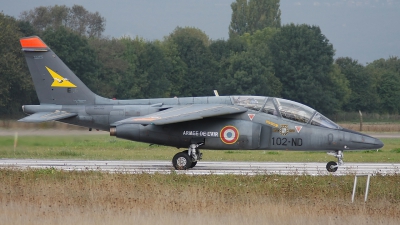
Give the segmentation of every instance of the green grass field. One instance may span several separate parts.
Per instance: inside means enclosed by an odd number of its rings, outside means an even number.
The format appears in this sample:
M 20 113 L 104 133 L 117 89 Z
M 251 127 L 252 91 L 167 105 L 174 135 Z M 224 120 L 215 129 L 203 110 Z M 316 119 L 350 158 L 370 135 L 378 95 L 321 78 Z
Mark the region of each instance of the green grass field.
M 0 136 L 0 158 L 30 158 L 53 159 L 118 160 L 171 160 L 174 154 L 182 150 L 170 147 L 161 146 L 123 140 L 105 135 L 60 136 L 20 136 L 14 149 L 14 136 Z M 203 150 L 203 160 L 212 161 L 263 161 L 286 162 L 326 162 L 336 159 L 323 152 L 316 152 L 302 151 L 298 152 L 292 151 L 236 150 L 238 151 L 226 150 Z M 355 151 L 345 152 L 345 162 L 400 162 L 400 139 L 396 138 L 387 138 L 382 140 L 385 144 L 384 148 L 377 151 Z

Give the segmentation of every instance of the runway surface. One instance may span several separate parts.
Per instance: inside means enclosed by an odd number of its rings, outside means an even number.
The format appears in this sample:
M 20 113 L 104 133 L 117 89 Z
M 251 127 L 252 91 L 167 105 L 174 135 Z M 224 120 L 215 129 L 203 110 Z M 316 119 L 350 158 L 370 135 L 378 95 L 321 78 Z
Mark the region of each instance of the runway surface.
M 233 174 L 240 175 L 274 174 L 289 175 L 300 175 L 304 174 L 311 175 L 327 175 L 332 173 L 326 172 L 326 163 L 313 163 L 261 162 L 220 162 L 200 161 L 193 169 L 182 171 L 175 171 L 172 166 L 171 162 L 167 161 L 115 161 L 69 160 L 52 160 L 30 159 L 0 159 L 0 168 L 29 169 L 27 168 L 40 169 L 51 168 L 68 171 L 98 171 L 116 173 L 155 173 L 168 174 L 174 172 L 179 174 L 198 175 L 214 174 L 219 175 Z M 370 174 L 375 175 L 379 174 L 386 175 L 400 174 L 400 163 L 393 164 L 389 163 L 345 163 L 343 166 L 339 167 L 338 171 L 332 174 L 336 175 L 357 175 Z

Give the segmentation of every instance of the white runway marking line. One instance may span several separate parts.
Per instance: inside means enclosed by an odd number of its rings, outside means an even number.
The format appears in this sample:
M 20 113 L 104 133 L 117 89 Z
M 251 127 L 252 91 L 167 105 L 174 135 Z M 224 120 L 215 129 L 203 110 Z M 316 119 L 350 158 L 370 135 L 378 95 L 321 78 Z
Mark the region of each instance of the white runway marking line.
M 148 173 L 152 174 L 156 173 L 167 174 L 174 172 L 178 174 L 199 175 L 213 174 L 218 175 L 224 175 L 228 174 L 239 175 L 266 175 L 270 174 L 291 175 L 334 175 L 375 174 L 389 175 L 400 174 L 400 163 L 393 164 L 389 163 L 347 163 L 339 168 L 336 173 L 330 173 L 325 170 L 326 163 L 293 163 L 281 162 L 277 163 L 273 162 L 218 162 L 202 161 L 193 169 L 182 171 L 177 171 L 173 169 L 171 162 L 167 161 L 106 161 L 84 160 L 50 160 L 28 159 L 0 159 L 0 168 L 33 169 L 44 169 L 52 168 L 60 170 L 73 171 L 98 171 L 115 173 L 119 172 L 136 174 L 141 173 Z

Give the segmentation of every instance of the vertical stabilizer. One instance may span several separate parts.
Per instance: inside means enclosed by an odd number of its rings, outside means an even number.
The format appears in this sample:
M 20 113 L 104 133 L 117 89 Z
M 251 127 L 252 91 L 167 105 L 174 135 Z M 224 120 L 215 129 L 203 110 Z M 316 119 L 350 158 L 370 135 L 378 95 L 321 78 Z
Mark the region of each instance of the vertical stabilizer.
M 20 41 L 34 84 L 39 100 L 41 104 L 79 105 L 86 104 L 94 104 L 96 96 L 62 61 L 40 38 L 36 36 L 21 38 Z

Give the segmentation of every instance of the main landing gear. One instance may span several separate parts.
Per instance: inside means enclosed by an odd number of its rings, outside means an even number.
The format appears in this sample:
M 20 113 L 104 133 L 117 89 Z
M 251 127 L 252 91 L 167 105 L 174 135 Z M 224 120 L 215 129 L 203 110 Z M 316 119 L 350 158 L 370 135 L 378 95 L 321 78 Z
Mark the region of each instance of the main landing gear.
M 328 172 L 336 172 L 339 166 L 343 165 L 343 151 L 339 150 L 337 151 L 331 152 L 327 152 L 327 154 L 331 155 L 337 158 L 338 159 L 338 163 L 331 161 L 327 163 L 326 168 Z
M 188 149 L 188 150 L 183 151 L 178 153 L 173 157 L 172 162 L 173 165 L 176 170 L 185 170 L 191 168 L 192 168 L 196 165 L 198 161 L 202 159 L 202 154 L 198 148 L 202 145 L 204 145 L 204 142 L 202 142 L 195 144 L 191 144 Z

